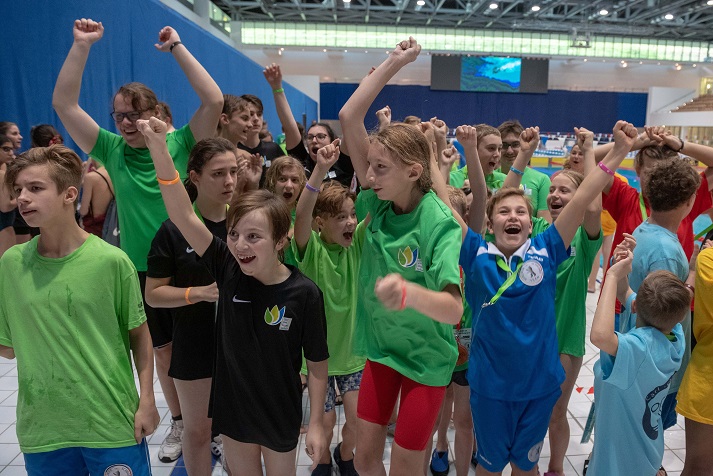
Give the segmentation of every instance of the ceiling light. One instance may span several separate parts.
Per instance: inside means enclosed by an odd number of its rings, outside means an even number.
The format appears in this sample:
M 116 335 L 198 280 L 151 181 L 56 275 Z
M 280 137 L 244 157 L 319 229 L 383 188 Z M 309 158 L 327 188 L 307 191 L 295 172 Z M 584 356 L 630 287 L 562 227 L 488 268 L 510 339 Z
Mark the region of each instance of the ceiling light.
M 675 67 L 676 70 L 679 71 L 683 68 L 682 67 L 680 64 L 677 64 Z
M 349 3 L 352 1 L 350 0 L 343 0 L 344 3 Z
M 670 13 L 669 13 L 664 16 L 665 21 L 666 20 L 670 20 L 669 21 L 674 19 L 674 15 Z
M 424 6 L 426 2 L 424 1 L 426 0 L 419 0 L 416 2 L 418 6 Z
M 326 53 L 327 51 L 327 49 L 323 49 L 322 51 Z
M 713 0 L 708 0 L 707 3 L 708 6 L 713 6 Z
M 533 5 L 531 8 L 531 9 L 533 12 L 537 12 L 539 11 L 541 7 L 538 5 Z M 713 1 L 713 0 L 710 0 L 712 1 Z
M 609 11 L 603 8 L 603 9 L 600 10 L 599 13 L 601 16 L 605 16 L 608 15 Z
M 496 3 L 491 3 L 489 6 L 490 9 L 493 10 L 497 9 L 498 8 L 498 4 Z
M 696 64 L 692 64 L 692 67 L 696 68 L 694 67 L 698 66 Z
M 585 58 L 584 57 L 583 62 L 587 62 L 588 60 L 589 59 Z

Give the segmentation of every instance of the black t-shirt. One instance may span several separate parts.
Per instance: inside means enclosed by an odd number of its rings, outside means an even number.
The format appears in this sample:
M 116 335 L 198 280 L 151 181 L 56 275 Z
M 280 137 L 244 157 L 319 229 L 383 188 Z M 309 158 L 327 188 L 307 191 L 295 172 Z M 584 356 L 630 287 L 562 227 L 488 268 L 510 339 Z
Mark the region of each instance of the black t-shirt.
M 169 376 L 183 381 L 212 377 L 216 304 L 201 301 L 191 305 L 168 309 L 173 317 L 173 348 Z M 209 285 L 216 281 L 190 246 L 176 226 L 171 220 L 166 220 L 159 228 L 152 242 L 148 257 L 147 276 L 153 278 L 172 278 L 171 285 L 181 288 Z M 226 221 L 214 222 L 204 219 L 204 223 L 214 236 L 223 241 L 227 239 Z
M 213 430 L 241 442 L 262 445 L 279 452 L 291 451 L 297 444 L 302 416 L 301 385 L 299 374 L 303 352 L 307 360 L 318 362 L 327 360 L 326 324 L 322 293 L 316 285 L 295 268 L 290 265 L 291 275 L 284 282 L 274 285 L 265 285 L 241 272 L 239 265 L 225 243 L 215 238 L 202 259 L 216 279 L 220 293 L 217 325 L 216 356 L 211 396 L 212 406 Z
M 354 177 L 354 171 L 350 157 L 343 153 L 341 153 L 336 163 L 331 167 L 327 175 L 326 179 L 336 180 L 353 190 L 358 189 L 358 184 L 352 182 Z M 296 158 L 302 163 L 305 168 L 308 179 L 314 169 L 315 163 L 310 156 L 308 151 L 302 142 L 294 148 L 287 151 L 289 155 Z

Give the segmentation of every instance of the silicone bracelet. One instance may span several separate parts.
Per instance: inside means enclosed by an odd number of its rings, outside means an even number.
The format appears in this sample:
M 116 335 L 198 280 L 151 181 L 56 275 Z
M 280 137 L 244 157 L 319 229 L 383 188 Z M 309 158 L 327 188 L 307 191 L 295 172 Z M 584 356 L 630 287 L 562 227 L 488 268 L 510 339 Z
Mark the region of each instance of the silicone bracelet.
M 194 304 L 194 303 L 190 301 L 189 296 L 190 290 L 193 288 L 191 287 L 187 287 L 184 294 L 184 298 L 187 304 L 191 305 Z
M 407 297 L 406 290 L 406 281 L 402 279 L 402 293 L 400 306 L 399 310 L 404 310 L 406 306 L 406 295 Z
M 681 145 L 679 149 L 676 151 L 677 153 L 681 152 L 683 148 L 685 143 L 683 139 L 679 137 L 680 141 L 681 141 Z
M 172 43 L 170 47 L 169 46 L 169 51 L 171 54 L 175 46 L 182 44 L 182 42 L 181 41 L 177 41 L 173 43 Z
M 599 162 L 598 165 L 600 169 L 609 175 L 613 177 L 615 174 L 615 172 L 606 166 L 603 162 Z
M 305 185 L 305 188 L 309 191 L 316 193 L 320 193 L 320 189 L 312 186 L 307 182 Z
M 284 92 L 284 88 L 279 88 L 277 89 L 273 89 L 273 93 L 275 94 L 282 93 Z
M 521 176 L 525 175 L 524 174 L 524 172 L 516 168 L 511 166 L 510 169 L 512 171 L 518 175 Z
M 180 182 L 180 176 L 178 171 L 176 169 L 176 174 L 175 178 L 170 180 L 166 180 L 162 179 L 157 176 L 157 180 L 159 184 L 164 185 L 172 185 Z

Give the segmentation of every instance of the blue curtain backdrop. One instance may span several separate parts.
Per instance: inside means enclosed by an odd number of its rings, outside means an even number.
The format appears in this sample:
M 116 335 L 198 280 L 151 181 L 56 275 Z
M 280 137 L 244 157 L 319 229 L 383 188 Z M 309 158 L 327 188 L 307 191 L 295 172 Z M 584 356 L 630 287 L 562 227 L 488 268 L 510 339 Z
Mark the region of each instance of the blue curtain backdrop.
M 133 81 L 143 82 L 171 107 L 176 127 L 185 124 L 198 107 L 199 100 L 177 64 L 170 54 L 160 52 L 154 48 L 160 28 L 169 24 L 178 31 L 182 41 L 213 77 L 225 94 L 256 94 L 265 104 L 265 117 L 274 136 L 281 132 L 270 88 L 262 74 L 262 67 L 156 0 L 75 0 L 67 1 L 45 0 L 22 0 L 6 5 L 3 26 L 0 30 L 0 42 L 3 52 L 0 56 L 0 121 L 17 122 L 24 137 L 22 151 L 30 147 L 29 132 L 31 125 L 49 123 L 58 127 L 71 147 L 75 146 L 62 127 L 50 104 L 56 78 L 73 41 L 72 30 L 73 20 L 83 17 L 101 21 L 105 27 L 104 37 L 92 47 L 83 78 L 79 104 L 103 127 L 112 131 L 116 130 L 109 115 L 112 109 L 111 99 L 120 85 Z M 285 90 L 295 116 L 299 121 L 305 113 L 308 123 L 317 119 L 317 102 L 285 83 Z
M 366 117 L 367 128 L 377 127 L 375 112 L 386 105 L 390 106 L 394 120 L 401 120 L 408 115 L 415 115 L 427 120 L 434 116 L 441 118 L 452 128 L 462 124 L 486 123 L 496 126 L 507 120 L 518 119 L 526 126 L 540 125 L 541 131 L 571 133 L 574 127 L 585 127 L 597 133 L 610 133 L 615 122 L 620 119 L 626 120 L 639 127 L 645 125 L 647 93 L 591 92 L 552 90 L 545 94 L 525 94 L 483 93 L 452 91 L 432 91 L 428 86 L 406 86 L 388 85 L 377 97 Z M 357 84 L 322 83 L 320 89 L 321 119 L 338 119 L 338 113 L 341 106 L 357 88 Z

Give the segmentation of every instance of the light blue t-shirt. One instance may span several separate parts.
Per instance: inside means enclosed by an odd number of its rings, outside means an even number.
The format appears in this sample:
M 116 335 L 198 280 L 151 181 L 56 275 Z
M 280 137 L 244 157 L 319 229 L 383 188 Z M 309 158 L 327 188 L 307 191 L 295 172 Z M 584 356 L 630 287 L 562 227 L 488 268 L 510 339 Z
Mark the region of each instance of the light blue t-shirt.
M 472 341 L 468 372 L 468 379 L 472 390 L 488 398 L 509 401 L 524 401 L 540 398 L 554 392 L 564 380 L 564 372 L 559 359 L 555 322 L 555 297 L 557 266 L 569 257 L 557 228 L 551 225 L 545 232 L 525 242 L 506 262 L 513 272 L 519 262 L 523 262 L 516 279 L 495 304 L 483 307 L 484 303 L 489 302 L 507 278 L 507 273 L 497 265 L 497 256 L 504 257 L 494 244 L 486 242 L 482 236 L 469 230 L 461 246 L 460 264 L 464 271 L 466 297 L 473 313 Z
M 617 333 L 619 341 L 616 358 L 600 351 L 600 359 L 595 365 L 595 439 L 592 459 L 587 472 L 588 476 L 655 476 L 662 462 L 664 445 L 661 411 L 673 375 L 680 366 L 685 346 L 682 327 L 678 323 L 672 330 L 673 337 L 669 337 L 653 327 L 636 328 L 625 334 Z
M 689 265 L 685 253 L 676 234 L 660 226 L 652 224 L 647 219 L 635 229 L 633 235 L 637 242 L 632 265 L 632 271 L 629 276 L 629 285 L 636 294 L 641 284 L 648 274 L 654 271 L 661 270 L 669 271 L 676 275 L 684 283 L 688 277 Z M 674 377 L 669 389 L 669 393 L 677 392 L 690 359 L 690 345 L 686 345 L 679 372 Z M 686 343 L 691 341 L 691 316 L 689 310 L 681 323 Z

